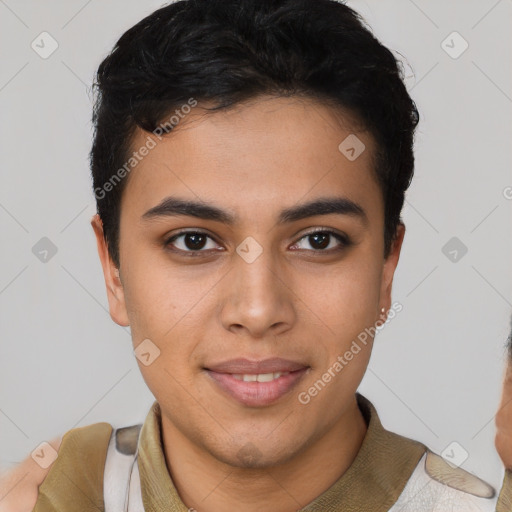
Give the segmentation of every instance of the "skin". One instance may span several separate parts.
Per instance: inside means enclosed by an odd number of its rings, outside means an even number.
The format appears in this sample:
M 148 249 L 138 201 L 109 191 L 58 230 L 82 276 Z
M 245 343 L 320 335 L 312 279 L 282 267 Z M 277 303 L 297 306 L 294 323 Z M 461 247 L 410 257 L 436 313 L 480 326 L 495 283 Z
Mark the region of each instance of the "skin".
M 138 363 L 144 379 L 161 406 L 163 443 L 168 470 L 184 503 L 202 512 L 239 509 L 295 511 L 325 491 L 346 471 L 356 456 L 367 429 L 354 395 L 369 362 L 371 342 L 306 406 L 297 401 L 297 392 L 307 390 L 350 346 L 359 333 L 382 318 L 381 308 L 390 309 L 392 282 L 406 227 L 399 225 L 396 242 L 387 260 L 383 256 L 384 209 L 382 195 L 372 171 L 373 140 L 368 133 L 357 133 L 367 148 L 353 163 L 338 151 L 338 145 L 351 133 L 349 116 L 335 115 L 331 109 L 312 100 L 293 98 L 260 98 L 231 110 L 205 115 L 198 106 L 132 170 L 123 193 L 120 227 L 120 275 L 108 253 L 99 216 L 92 219 L 106 284 L 111 316 L 118 325 L 131 326 L 134 348 L 147 338 L 159 348 L 161 354 L 148 366 Z M 203 367 L 240 356 L 256 360 L 275 356 L 306 362 L 310 369 L 297 389 L 267 407 L 246 407 L 218 390 Z M 143 221 L 142 214 L 169 196 L 206 201 L 238 216 L 234 225 L 182 215 Z M 366 210 L 367 222 L 345 214 L 318 215 L 283 225 L 275 225 L 278 214 L 284 208 L 315 199 L 336 196 L 348 197 Z M 354 244 L 345 248 L 331 237 L 328 248 L 342 247 L 339 252 L 322 253 L 305 235 L 317 227 L 347 234 Z M 185 236 L 174 241 L 175 253 L 165 247 L 165 240 L 182 229 L 207 231 L 203 253 L 190 258 L 178 250 L 191 251 Z M 263 247 L 263 253 L 249 265 L 235 249 L 249 235 Z M 140 148 L 148 133 L 138 132 L 131 147 Z M 240 460 L 239 451 L 244 449 L 258 455 L 250 460 Z
M 496 425 L 495 445 L 499 455 L 502 460 L 504 465 L 507 470 L 512 471 L 512 365 L 510 360 L 509 360 L 505 371 L 501 399 L 497 414 L 495 419 Z
M 380 318 L 380 308 L 390 308 L 392 282 L 406 228 L 401 224 L 390 257 L 383 259 L 383 205 L 380 191 L 371 172 L 372 137 L 358 132 L 367 149 L 355 162 L 350 162 L 337 151 L 337 146 L 351 131 L 350 124 L 318 103 L 274 98 L 201 118 L 196 109 L 133 170 L 123 196 L 120 239 L 121 269 L 119 277 L 104 242 L 101 220 L 95 215 L 92 220 L 105 279 L 111 316 L 121 326 L 131 325 L 134 347 L 148 337 L 162 353 L 150 366 L 139 365 L 142 375 L 161 406 L 164 450 L 169 472 L 184 503 L 202 512 L 218 510 L 296 510 L 319 495 L 347 470 L 360 448 L 366 427 L 353 397 L 370 357 L 371 342 L 306 406 L 297 401 L 297 392 L 306 390 L 345 351 L 357 334 Z M 202 368 L 209 363 L 244 355 L 257 360 L 275 355 L 306 361 L 312 368 L 297 390 L 272 406 L 251 409 L 238 404 L 211 385 Z M 0 479 L 0 512 L 29 512 L 36 503 L 37 489 L 50 469 L 42 470 L 29 457 Z M 148 223 L 141 222 L 141 215 L 171 193 L 184 198 L 206 200 L 240 215 L 235 226 L 183 216 Z M 280 209 L 316 198 L 335 195 L 351 198 L 363 206 L 370 222 L 364 227 L 357 219 L 340 215 L 316 216 L 281 227 L 274 225 Z M 226 251 L 194 260 L 164 251 L 164 236 L 184 228 L 199 228 L 209 232 Z M 344 232 L 357 243 L 331 256 L 314 257 L 312 248 L 303 237 L 300 245 L 310 249 L 300 253 L 291 249 L 310 228 L 320 226 Z M 507 368 L 497 421 L 496 447 L 507 469 L 512 466 L 512 367 Z M 253 236 L 265 249 L 256 261 L 248 265 L 234 250 L 246 236 Z M 242 460 L 236 454 L 249 443 L 257 449 L 256 461 Z M 147 134 L 138 133 L 133 142 L 134 149 L 141 146 Z M 58 450 L 59 437 L 50 443 Z
M 0 475 L 0 512 L 31 512 L 36 503 L 38 495 L 38 489 L 51 469 L 51 465 L 47 468 L 42 468 L 33 460 L 31 456 L 27 456 L 24 460 L 12 469 Z M 60 446 L 63 438 L 60 435 L 47 442 L 58 452 Z
M 367 149 L 352 163 L 336 149 L 350 133 L 349 117 L 337 115 L 319 102 L 295 98 L 260 98 L 231 110 L 206 115 L 198 107 L 131 172 L 122 199 L 120 229 L 120 275 L 109 256 L 98 215 L 92 220 L 105 279 L 111 315 L 116 324 L 131 327 L 134 347 L 148 338 L 160 349 L 160 355 L 148 366 L 138 363 L 144 379 L 161 406 L 163 443 L 168 470 L 185 505 L 204 512 L 242 508 L 250 512 L 269 508 L 290 512 L 312 501 L 338 479 L 353 462 L 367 430 L 356 403 L 355 393 L 370 359 L 371 342 L 306 406 L 297 401 L 297 392 L 307 390 L 350 345 L 360 332 L 382 318 L 380 308 L 390 309 L 392 281 L 405 231 L 402 224 L 390 257 L 383 259 L 383 198 L 372 172 L 373 141 L 368 133 L 357 133 Z M 275 356 L 302 361 L 311 367 L 296 391 L 265 407 L 248 407 L 238 403 L 217 388 L 203 368 L 238 356 L 256 360 Z M 347 214 L 318 215 L 283 225 L 275 225 L 281 209 L 317 198 L 344 196 L 360 204 L 366 212 L 367 222 Z M 182 215 L 143 220 L 143 214 L 169 196 L 206 201 L 238 216 L 234 225 Z M 344 248 L 332 237 L 327 247 L 341 250 L 323 254 L 305 235 L 317 227 L 347 234 L 353 245 Z M 212 238 L 205 238 L 203 253 L 190 258 L 185 236 L 174 241 L 174 252 L 165 247 L 165 240 L 182 229 L 206 231 Z M 235 248 L 250 235 L 264 248 L 262 254 L 250 264 L 240 257 Z M 240 460 L 239 451 L 245 448 L 258 455 L 250 460 Z M 139 132 L 133 141 L 133 148 L 141 146 L 148 134 Z

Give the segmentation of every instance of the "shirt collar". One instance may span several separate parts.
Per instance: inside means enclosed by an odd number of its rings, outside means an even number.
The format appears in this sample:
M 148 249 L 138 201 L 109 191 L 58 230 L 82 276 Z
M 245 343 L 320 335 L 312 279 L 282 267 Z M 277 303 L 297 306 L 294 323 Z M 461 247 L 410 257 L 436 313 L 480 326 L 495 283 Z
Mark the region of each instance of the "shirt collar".
M 357 392 L 357 402 L 368 427 L 360 449 L 351 466 L 335 483 L 299 512 L 312 512 L 320 510 L 327 512 L 387 512 L 397 500 L 427 447 L 420 443 L 388 431 L 382 426 L 375 408 L 369 400 Z M 163 449 L 161 431 L 161 408 L 156 400 L 151 407 L 141 430 L 138 451 L 138 458 L 143 502 L 146 512 L 160 512 L 164 510 L 171 512 L 186 512 L 190 510 L 181 500 L 168 472 Z

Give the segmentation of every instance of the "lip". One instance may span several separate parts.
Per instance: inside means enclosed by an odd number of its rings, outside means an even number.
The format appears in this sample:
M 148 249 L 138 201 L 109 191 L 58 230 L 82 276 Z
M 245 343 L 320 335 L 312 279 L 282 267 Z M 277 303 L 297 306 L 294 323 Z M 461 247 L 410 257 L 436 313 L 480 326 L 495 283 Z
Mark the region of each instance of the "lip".
M 229 396 L 245 406 L 254 407 L 262 407 L 272 404 L 293 390 L 308 371 L 310 367 L 302 363 L 278 358 L 274 358 L 261 361 L 252 361 L 245 359 L 235 359 L 204 368 L 214 385 Z M 232 374 L 261 374 L 279 372 L 290 372 L 286 375 L 283 375 L 269 382 L 248 382 L 236 379 Z

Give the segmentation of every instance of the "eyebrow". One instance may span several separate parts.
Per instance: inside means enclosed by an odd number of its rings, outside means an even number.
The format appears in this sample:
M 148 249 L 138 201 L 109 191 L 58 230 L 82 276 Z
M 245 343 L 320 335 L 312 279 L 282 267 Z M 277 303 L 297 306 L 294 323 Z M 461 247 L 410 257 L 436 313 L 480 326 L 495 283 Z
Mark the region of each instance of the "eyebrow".
M 166 198 L 143 214 L 141 218 L 144 222 L 159 218 L 183 215 L 220 222 L 229 225 L 235 224 L 237 219 L 236 215 L 206 202 L 182 199 L 170 196 Z M 291 223 L 302 219 L 320 215 L 328 215 L 332 214 L 343 215 L 359 218 L 364 224 L 368 224 L 368 216 L 361 205 L 345 197 L 325 197 L 284 209 L 279 213 L 277 224 Z

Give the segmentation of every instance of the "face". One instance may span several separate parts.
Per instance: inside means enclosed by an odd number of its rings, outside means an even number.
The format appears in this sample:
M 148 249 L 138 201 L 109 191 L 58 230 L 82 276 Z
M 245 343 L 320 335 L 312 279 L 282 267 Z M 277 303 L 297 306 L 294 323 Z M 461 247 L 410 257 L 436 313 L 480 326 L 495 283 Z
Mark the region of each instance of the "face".
M 503 383 L 502 395 L 500 403 L 495 420 L 497 429 L 496 432 L 495 442 L 498 453 L 504 464 L 507 469 L 512 470 L 512 362 L 509 357 Z
M 113 320 L 121 325 L 130 325 L 135 349 L 143 342 L 148 364 L 137 361 L 145 381 L 162 408 L 162 430 L 175 431 L 195 447 L 232 466 L 257 465 L 263 467 L 286 461 L 344 422 L 370 358 L 372 339 L 352 350 L 352 358 L 345 357 L 360 333 L 383 318 L 379 310 L 391 306 L 391 285 L 404 233 L 402 225 L 390 255 L 384 260 L 384 207 L 381 192 L 372 172 L 373 139 L 367 132 L 356 132 L 366 149 L 355 159 L 348 159 L 337 147 L 353 132 L 348 118 L 312 100 L 261 98 L 229 110 L 206 115 L 198 106 L 131 171 L 122 198 L 120 229 L 120 280 L 105 248 L 99 217 L 93 219 Z M 134 150 L 145 144 L 148 134 L 139 132 L 133 142 Z M 242 456 L 249 448 L 258 455 L 248 460 Z M 339 371 L 339 357 L 346 362 Z

